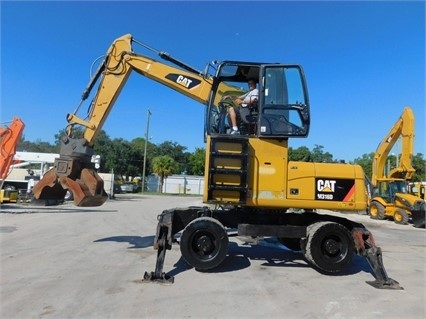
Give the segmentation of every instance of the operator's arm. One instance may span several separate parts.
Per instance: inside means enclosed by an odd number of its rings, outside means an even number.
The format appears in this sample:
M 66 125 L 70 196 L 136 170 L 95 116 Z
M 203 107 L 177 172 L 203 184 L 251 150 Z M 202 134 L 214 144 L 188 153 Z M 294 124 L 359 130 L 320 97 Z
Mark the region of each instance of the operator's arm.
M 238 105 L 245 104 L 250 104 L 254 102 L 254 101 L 258 99 L 258 89 L 253 89 L 253 90 L 235 99 L 235 103 Z

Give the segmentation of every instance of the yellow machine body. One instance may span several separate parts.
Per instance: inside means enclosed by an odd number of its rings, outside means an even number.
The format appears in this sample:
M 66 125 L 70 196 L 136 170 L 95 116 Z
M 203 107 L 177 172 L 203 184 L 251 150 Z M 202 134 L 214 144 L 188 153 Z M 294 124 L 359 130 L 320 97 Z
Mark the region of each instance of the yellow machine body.
M 311 210 L 318 209 L 341 210 L 366 210 L 367 196 L 364 173 L 361 167 L 357 165 L 326 163 L 298 162 L 288 161 L 288 143 L 286 139 L 281 140 L 238 137 L 227 138 L 223 136 L 209 136 L 207 140 L 204 203 L 233 204 L 254 207 L 283 208 L 299 208 Z

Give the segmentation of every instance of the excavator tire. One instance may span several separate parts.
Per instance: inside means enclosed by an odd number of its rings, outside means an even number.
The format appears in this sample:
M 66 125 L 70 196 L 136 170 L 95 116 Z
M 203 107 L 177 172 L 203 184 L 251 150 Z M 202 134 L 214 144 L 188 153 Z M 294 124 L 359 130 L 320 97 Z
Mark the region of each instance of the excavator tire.
M 409 216 L 405 210 L 399 208 L 395 210 L 393 217 L 395 223 L 404 225 L 408 224 L 409 218 Z
M 320 270 L 326 273 L 337 273 L 344 269 L 347 265 L 351 263 L 355 249 L 354 248 L 354 242 L 348 229 L 339 223 L 331 222 L 318 222 L 308 226 L 306 246 L 304 249 L 304 254 L 307 261 Z
M 194 220 L 187 225 L 183 231 L 180 241 L 180 248 L 182 256 L 188 264 L 198 270 L 207 270 L 212 269 L 220 265 L 226 257 L 228 250 L 228 246 L 229 240 L 225 229 L 221 223 L 215 219 L 210 217 L 201 217 Z
M 373 202 L 370 203 L 369 208 L 369 214 L 371 219 L 375 219 L 382 220 L 385 218 L 385 207 L 381 204 L 378 202 L 373 201 Z

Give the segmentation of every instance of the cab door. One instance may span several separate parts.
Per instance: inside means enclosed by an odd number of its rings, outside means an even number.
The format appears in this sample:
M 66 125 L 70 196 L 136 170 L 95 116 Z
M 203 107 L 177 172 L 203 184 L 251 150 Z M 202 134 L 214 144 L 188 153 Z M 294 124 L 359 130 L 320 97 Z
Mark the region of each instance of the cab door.
M 259 107 L 258 130 L 257 135 L 261 137 L 305 137 L 309 134 L 310 120 L 309 101 L 304 74 L 301 66 L 297 65 L 267 64 L 269 65 L 262 65 L 260 70 L 261 78 L 259 85 L 259 90 L 260 100 Z

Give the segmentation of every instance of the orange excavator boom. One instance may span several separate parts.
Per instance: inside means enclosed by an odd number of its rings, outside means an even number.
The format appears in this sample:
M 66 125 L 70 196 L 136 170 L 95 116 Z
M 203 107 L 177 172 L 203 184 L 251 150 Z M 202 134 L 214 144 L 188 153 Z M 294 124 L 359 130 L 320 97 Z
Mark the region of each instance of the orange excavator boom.
M 17 146 L 22 135 L 25 126 L 21 119 L 17 117 L 15 117 L 9 126 L 0 127 L 0 174 L 1 184 L 5 180 L 9 172 L 10 167 L 14 156 L 16 152 Z

